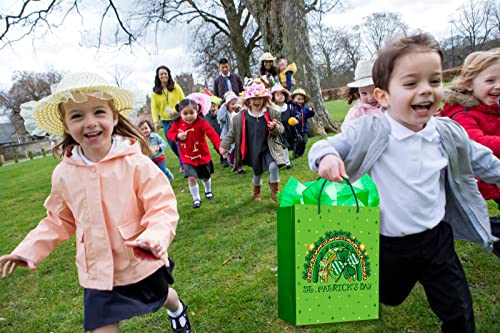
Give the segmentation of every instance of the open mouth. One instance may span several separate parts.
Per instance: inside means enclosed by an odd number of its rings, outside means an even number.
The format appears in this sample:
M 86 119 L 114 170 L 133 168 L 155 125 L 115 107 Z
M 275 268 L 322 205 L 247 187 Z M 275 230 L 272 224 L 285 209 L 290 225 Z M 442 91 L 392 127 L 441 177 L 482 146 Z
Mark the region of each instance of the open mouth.
M 423 103 L 416 104 L 412 104 L 411 106 L 412 110 L 418 113 L 424 113 L 429 112 L 433 104 L 432 102 L 421 102 Z
M 102 134 L 102 131 L 98 131 L 100 132 L 96 132 L 84 134 L 84 138 L 85 137 L 89 139 L 92 139 L 97 137 Z

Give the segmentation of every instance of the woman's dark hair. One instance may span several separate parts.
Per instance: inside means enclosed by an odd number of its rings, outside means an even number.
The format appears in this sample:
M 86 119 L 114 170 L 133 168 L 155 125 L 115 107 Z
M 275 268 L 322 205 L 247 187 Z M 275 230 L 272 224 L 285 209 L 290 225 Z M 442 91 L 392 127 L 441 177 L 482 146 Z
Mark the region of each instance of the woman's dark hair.
M 170 69 L 168 67 L 161 65 L 163 66 L 159 66 L 156 70 L 155 80 L 154 82 L 155 84 L 152 91 L 158 94 L 162 94 L 163 93 L 163 89 L 159 76 L 159 71 L 162 69 L 166 70 L 168 74 L 168 80 L 167 85 L 166 87 L 168 91 L 173 91 L 175 83 L 172 77 Z
M 194 101 L 194 100 L 186 98 L 187 99 L 184 99 L 175 106 L 175 111 L 176 109 L 177 113 L 173 120 L 177 121 L 181 118 L 180 114 L 182 110 L 183 109 L 188 106 L 190 106 L 194 109 L 196 110 L 198 115 L 197 120 L 201 118 L 204 120 L 205 119 L 203 114 L 201 111 L 201 106 Z
M 269 72 L 273 77 L 277 76 L 278 74 L 277 70 L 274 64 L 275 63 L 273 63 Z M 260 73 L 261 75 L 265 75 L 268 72 L 264 65 L 264 61 L 261 62 Z
M 154 132 L 154 128 L 149 120 L 145 119 L 144 119 L 138 123 L 137 126 L 139 128 L 143 126 L 145 124 L 147 124 L 150 129 L 150 130 Z

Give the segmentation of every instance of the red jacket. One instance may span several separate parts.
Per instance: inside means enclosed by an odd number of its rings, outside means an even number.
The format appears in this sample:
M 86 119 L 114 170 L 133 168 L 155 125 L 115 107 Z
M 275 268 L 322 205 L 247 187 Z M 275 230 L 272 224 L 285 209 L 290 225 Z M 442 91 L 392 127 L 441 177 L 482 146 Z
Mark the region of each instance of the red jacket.
M 496 157 L 500 159 L 500 109 L 498 104 L 488 106 L 481 103 L 472 96 L 453 91 L 447 91 L 444 99 L 445 103 L 443 111 L 443 115 L 451 118 L 460 124 L 467 132 L 471 139 L 491 149 Z M 486 200 L 495 199 L 500 199 L 500 188 L 493 184 L 489 184 L 478 180 L 478 184 L 480 192 Z
M 218 151 L 221 141 L 219 136 L 215 131 L 204 119 L 198 118 L 194 123 L 190 124 L 185 123 L 182 119 L 173 122 L 167 134 L 169 140 L 178 142 L 180 157 L 183 163 L 195 166 L 204 165 L 210 163 L 211 159 L 210 151 L 207 142 L 206 137 L 207 135 Z M 187 137 L 185 141 L 180 141 L 176 138 L 179 131 L 187 132 Z

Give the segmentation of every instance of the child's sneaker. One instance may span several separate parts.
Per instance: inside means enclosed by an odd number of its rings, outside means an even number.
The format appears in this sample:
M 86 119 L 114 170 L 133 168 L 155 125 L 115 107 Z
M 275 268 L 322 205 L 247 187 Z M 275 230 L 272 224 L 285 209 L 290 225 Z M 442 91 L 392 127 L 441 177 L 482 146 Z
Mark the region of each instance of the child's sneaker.
M 190 333 L 192 332 L 189 319 L 188 316 L 187 310 L 187 306 L 181 301 L 180 301 L 183 307 L 182 313 L 177 317 L 171 317 L 169 314 L 169 317 L 171 321 L 171 325 L 173 333 Z
M 247 172 L 245 170 L 240 167 L 240 168 L 237 169 L 237 173 L 240 174 L 244 174 Z
M 167 171 L 167 177 L 169 180 L 173 180 L 174 178 L 174 176 L 168 168 Z

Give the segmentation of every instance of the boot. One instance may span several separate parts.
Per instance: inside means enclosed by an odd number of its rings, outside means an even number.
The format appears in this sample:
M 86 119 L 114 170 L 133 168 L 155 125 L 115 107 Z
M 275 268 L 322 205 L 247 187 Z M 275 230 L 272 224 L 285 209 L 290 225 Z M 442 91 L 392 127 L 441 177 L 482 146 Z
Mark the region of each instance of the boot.
M 279 190 L 279 182 L 269 182 L 270 192 L 271 192 L 270 197 L 271 201 L 272 201 L 276 204 L 280 204 L 276 195 L 278 194 Z
M 258 202 L 262 201 L 261 189 L 261 185 L 253 185 L 253 195 L 252 200 L 256 202 Z

